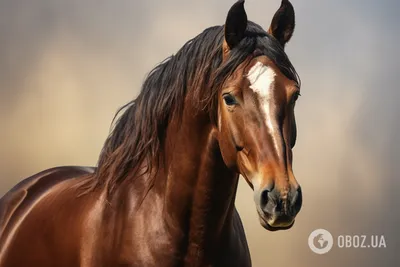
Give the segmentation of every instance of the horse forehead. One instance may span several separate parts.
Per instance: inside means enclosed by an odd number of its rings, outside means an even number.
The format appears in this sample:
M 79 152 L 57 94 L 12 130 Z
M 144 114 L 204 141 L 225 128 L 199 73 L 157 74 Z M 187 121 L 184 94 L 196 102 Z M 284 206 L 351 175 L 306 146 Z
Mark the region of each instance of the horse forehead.
M 272 67 L 265 64 L 259 61 L 257 61 L 250 69 L 247 74 L 247 78 L 250 84 L 249 88 L 262 98 L 267 99 L 271 98 L 272 91 L 273 85 L 277 77 L 277 72 Z

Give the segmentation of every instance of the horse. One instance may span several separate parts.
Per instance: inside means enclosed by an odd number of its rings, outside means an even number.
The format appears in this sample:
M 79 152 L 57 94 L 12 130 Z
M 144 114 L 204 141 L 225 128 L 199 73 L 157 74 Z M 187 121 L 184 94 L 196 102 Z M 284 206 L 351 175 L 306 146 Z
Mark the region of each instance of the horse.
M 96 167 L 65 166 L 48 169 L 23 180 L 0 199 L 0 267 L 42 266 L 75 267 L 155 266 L 159 267 L 186 266 L 212 266 L 251 267 L 251 258 L 242 222 L 234 205 L 239 179 L 244 179 L 254 191 L 255 206 L 261 225 L 269 231 L 285 230 L 292 227 L 302 204 L 302 192 L 292 170 L 292 149 L 295 145 L 297 135 L 294 108 L 300 93 L 300 79 L 284 50 L 294 31 L 295 17 L 293 6 L 288 0 L 283 0 L 267 31 L 247 18 L 243 1 L 239 0 L 231 6 L 224 25 L 208 28 L 185 44 L 178 52 L 162 62 L 148 74 L 136 99 L 121 107 L 113 121 L 113 127 L 104 144 Z

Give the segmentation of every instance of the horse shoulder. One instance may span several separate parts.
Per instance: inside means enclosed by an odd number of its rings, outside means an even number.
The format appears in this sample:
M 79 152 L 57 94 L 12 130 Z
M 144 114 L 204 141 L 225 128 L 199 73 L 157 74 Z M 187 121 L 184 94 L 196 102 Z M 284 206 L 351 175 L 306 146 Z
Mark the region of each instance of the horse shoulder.
M 66 180 L 79 176 L 93 172 L 94 169 L 89 167 L 55 167 L 41 172 L 23 180 L 15 186 L 0 199 L 0 259 L 5 251 L 4 251 L 11 239 L 13 234 L 27 215 L 40 200 L 45 195 L 56 185 Z

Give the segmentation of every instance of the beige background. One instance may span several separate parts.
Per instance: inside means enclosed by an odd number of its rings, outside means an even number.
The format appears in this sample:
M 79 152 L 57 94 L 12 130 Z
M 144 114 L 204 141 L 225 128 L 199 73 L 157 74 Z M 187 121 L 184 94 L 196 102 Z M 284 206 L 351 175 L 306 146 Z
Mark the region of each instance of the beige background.
M 297 13 L 297 29 L 287 51 L 303 82 L 302 95 L 296 108 L 299 137 L 294 153 L 294 171 L 303 188 L 304 204 L 294 229 L 284 232 L 267 232 L 259 225 L 250 189 L 242 182 L 237 199 L 237 205 L 243 219 L 255 267 L 274 266 L 344 266 L 400 266 L 399 205 L 399 165 L 400 93 L 399 82 L 400 58 L 397 47 L 400 40 L 398 32 L 400 1 L 338 0 L 332 1 L 292 0 Z M 159 62 L 176 51 L 188 40 L 209 26 L 223 24 L 232 0 L 206 0 L 198 1 L 176 0 L 163 1 L 159 0 L 0 0 L 0 196 L 21 179 L 49 167 L 61 165 L 94 165 L 108 132 L 111 120 L 117 108 L 136 96 L 146 74 Z M 318 228 L 328 229 L 335 236 L 343 234 L 385 234 L 388 248 L 384 249 L 334 249 L 324 256 L 314 254 L 308 249 L 307 238 L 311 231 Z M 278 0 L 253 0 L 246 3 L 249 18 L 266 28 L 279 4 Z

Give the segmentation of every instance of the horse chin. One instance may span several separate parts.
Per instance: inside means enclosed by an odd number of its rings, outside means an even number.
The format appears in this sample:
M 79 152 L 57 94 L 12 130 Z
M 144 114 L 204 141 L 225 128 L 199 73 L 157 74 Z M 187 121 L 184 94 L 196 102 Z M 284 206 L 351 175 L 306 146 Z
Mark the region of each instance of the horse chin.
M 272 232 L 277 231 L 283 230 L 287 230 L 293 227 L 295 220 L 293 220 L 290 224 L 286 225 L 273 226 L 268 223 L 266 219 L 261 216 L 259 216 L 260 222 L 261 225 L 267 230 Z

